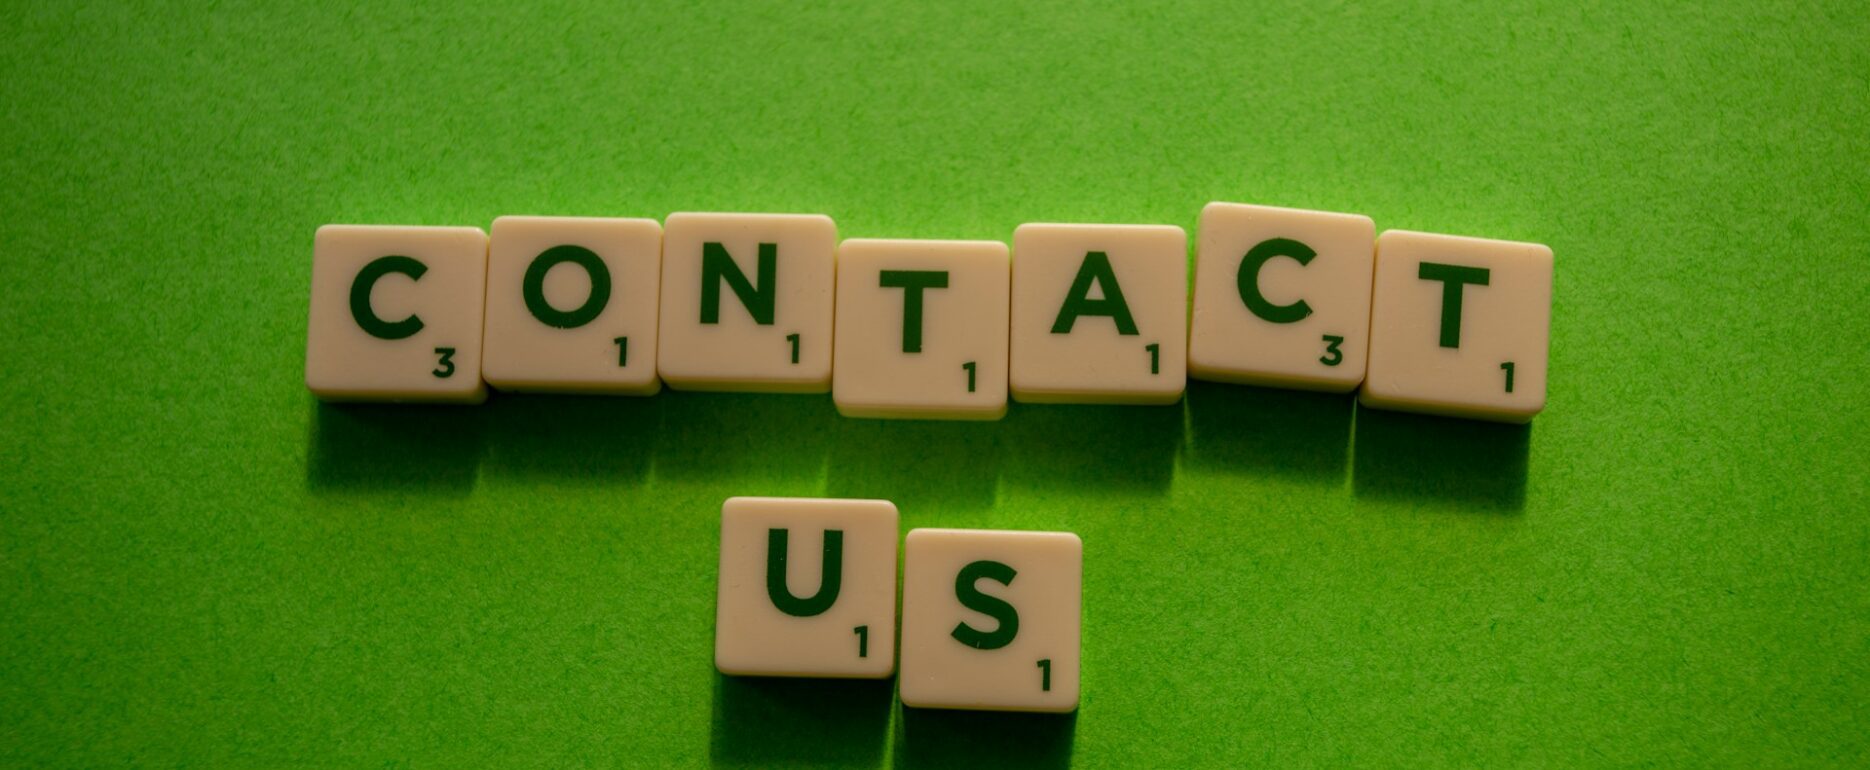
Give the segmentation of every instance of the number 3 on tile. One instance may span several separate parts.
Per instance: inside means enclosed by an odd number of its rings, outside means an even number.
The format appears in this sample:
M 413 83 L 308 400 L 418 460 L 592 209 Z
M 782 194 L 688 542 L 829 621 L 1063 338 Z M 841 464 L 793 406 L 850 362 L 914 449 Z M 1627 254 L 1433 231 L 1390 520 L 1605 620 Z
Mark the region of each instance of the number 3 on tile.
M 1037 661 L 1037 666 L 1041 671 L 1041 687 L 1042 691 L 1050 691 L 1051 659 L 1041 659 Z
M 858 638 L 858 650 L 860 658 L 867 658 L 867 633 L 868 629 L 867 625 L 861 625 L 854 628 L 854 632 Z
M 1326 342 L 1325 355 L 1319 359 L 1320 363 L 1329 366 L 1338 366 L 1343 360 L 1343 354 L 1339 347 L 1344 340 L 1343 336 L 1325 335 L 1321 338 Z
M 457 368 L 452 360 L 455 348 L 449 347 L 437 347 L 433 351 L 439 356 L 436 369 L 432 371 L 433 376 L 443 379 L 451 377 Z

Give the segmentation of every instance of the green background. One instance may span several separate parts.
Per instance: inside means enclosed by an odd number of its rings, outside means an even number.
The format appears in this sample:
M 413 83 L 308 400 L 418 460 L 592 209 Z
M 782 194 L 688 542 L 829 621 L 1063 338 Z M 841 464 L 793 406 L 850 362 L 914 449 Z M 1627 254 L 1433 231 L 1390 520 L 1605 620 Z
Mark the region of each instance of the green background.
M 110 4 L 6 3 L 0 18 L 0 658 L 0 760 L 7 764 L 462 766 L 541 764 L 938 766 L 1014 762 L 1092 767 L 1246 764 L 1864 765 L 1870 757 L 1870 500 L 1866 494 L 1866 236 L 1870 220 L 1870 17 L 1859 3 L 1598 4 L 917 4 L 209 4 L 142 1 Z M 1361 411 L 1347 398 L 1194 383 L 1176 408 L 1016 406 L 1002 423 L 965 425 L 842 420 L 825 396 L 667 394 L 649 399 L 507 397 L 478 408 L 317 407 L 302 383 L 312 232 L 323 223 L 487 224 L 499 214 L 650 216 L 683 210 L 827 212 L 845 237 L 1007 238 L 1022 221 L 1164 222 L 1190 228 L 1211 199 L 1358 212 L 1390 227 L 1539 241 L 1557 253 L 1549 408 L 1529 429 Z M 906 526 L 1071 529 L 1085 539 L 1084 701 L 1075 718 L 903 712 L 887 684 L 724 681 L 710 667 L 718 505 L 731 494 L 887 496 Z

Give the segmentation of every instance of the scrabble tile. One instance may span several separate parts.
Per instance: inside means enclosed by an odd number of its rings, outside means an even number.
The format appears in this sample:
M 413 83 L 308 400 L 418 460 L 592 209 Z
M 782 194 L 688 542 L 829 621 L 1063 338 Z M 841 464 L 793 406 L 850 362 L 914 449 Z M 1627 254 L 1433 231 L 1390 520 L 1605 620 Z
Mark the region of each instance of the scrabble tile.
M 1553 254 L 1545 245 L 1392 230 L 1378 238 L 1372 310 L 1368 372 L 1359 399 L 1363 406 L 1510 422 L 1528 422 L 1545 405 L 1549 325 L 1552 296 Z
M 894 672 L 898 515 L 894 504 L 880 500 L 737 497 L 726 500 L 722 509 L 715 659 L 718 670 L 731 675 L 885 678 Z
M 1181 397 L 1186 381 L 1187 295 L 1186 235 L 1179 227 L 1155 225 L 1099 225 L 1025 224 L 1016 229 L 1013 246 L 1013 289 L 1010 336 L 1010 390 L 1016 401 L 1047 403 L 1173 403 Z
M 1373 221 L 1366 216 L 1215 202 L 1203 208 L 1199 226 L 1188 365 L 1190 377 L 1205 380 L 1335 392 L 1354 390 L 1365 376 L 1375 232 Z
M 1060 532 L 916 529 L 905 540 L 900 697 L 905 705 L 916 707 L 1069 713 L 1078 706 L 1082 560 L 1082 543 L 1076 534 Z
M 315 233 L 306 364 L 306 386 L 325 401 L 414 401 L 480 403 L 486 396 L 480 370 L 488 238 L 478 227 L 448 227 L 326 225 Z
M 656 373 L 658 308 L 660 295 L 661 227 L 655 220 L 509 216 L 496 219 L 491 227 L 482 374 L 487 383 L 503 390 L 639 395 L 652 395 L 661 389 Z
M 833 399 L 841 415 L 860 417 L 998 419 L 1006 414 L 1010 278 L 1008 248 L 997 241 L 935 241 L 850 239 L 838 246 Z
M 658 361 L 660 377 L 675 389 L 824 393 L 830 389 L 832 370 L 836 229 L 832 219 L 819 215 L 678 213 L 668 216 L 664 233 Z

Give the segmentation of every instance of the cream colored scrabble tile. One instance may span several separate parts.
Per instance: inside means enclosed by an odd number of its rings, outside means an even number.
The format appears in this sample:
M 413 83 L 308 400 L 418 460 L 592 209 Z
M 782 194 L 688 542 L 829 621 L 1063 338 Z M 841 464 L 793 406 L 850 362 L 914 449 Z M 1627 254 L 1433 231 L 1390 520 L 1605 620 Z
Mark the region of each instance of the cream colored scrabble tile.
M 1366 216 L 1215 202 L 1203 208 L 1199 226 L 1188 365 L 1190 376 L 1198 379 L 1334 392 L 1354 390 L 1365 376 L 1375 232 L 1372 220 Z
M 661 225 L 650 219 L 506 216 L 495 220 L 491 228 L 482 375 L 489 384 L 504 390 L 649 395 L 661 390 L 656 368 L 660 291 Z
M 850 239 L 839 245 L 833 395 L 838 410 L 846 416 L 969 419 L 998 419 L 1006 414 L 1010 280 L 1008 248 L 997 241 L 939 241 Z
M 1378 238 L 1371 325 L 1369 366 L 1360 401 L 1364 406 L 1511 422 L 1527 422 L 1545 405 L 1549 326 L 1552 297 L 1553 254 L 1545 245 L 1392 230 Z
M 836 230 L 832 219 L 819 215 L 678 213 L 668 216 L 664 230 L 658 370 L 664 382 L 677 389 L 823 393 L 830 388 L 832 371 Z
M 916 707 L 1069 713 L 1078 706 L 1082 562 L 1082 543 L 1075 533 L 919 529 L 910 531 L 905 542 L 900 696 L 905 705 Z
M 478 227 L 446 227 L 326 225 L 315 234 L 306 364 L 306 386 L 325 401 L 416 401 L 480 403 L 487 393 L 480 372 L 488 238 Z
M 1013 290 L 1010 343 L 1010 388 L 1014 399 L 1025 402 L 1166 404 L 1178 401 L 1185 387 L 1187 326 L 1186 235 L 1179 227 L 1156 225 L 1025 224 L 1016 229 L 1013 246 Z
M 894 672 L 898 511 L 891 502 L 876 500 L 737 497 L 726 500 L 722 512 L 715 660 L 720 672 L 735 675 L 883 678 Z

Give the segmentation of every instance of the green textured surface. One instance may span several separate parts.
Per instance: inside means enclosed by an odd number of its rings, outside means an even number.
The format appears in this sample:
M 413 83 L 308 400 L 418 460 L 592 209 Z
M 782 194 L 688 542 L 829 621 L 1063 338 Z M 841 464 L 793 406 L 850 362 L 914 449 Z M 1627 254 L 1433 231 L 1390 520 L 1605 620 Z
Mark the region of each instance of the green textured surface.
M 1217 764 L 1858 765 L 1870 760 L 1870 495 L 1865 495 L 1870 184 L 1870 15 L 1854 2 L 1631 9 L 1568 2 L 1495 4 L 1490 11 L 1387 3 L 1187 6 L 655 5 L 433 3 L 432 7 L 7 3 L 0 15 L 0 537 L 0 764 L 467 766 L 546 764 L 942 766 L 972 762 L 1107 767 Z M 840 420 L 825 397 L 669 394 L 646 400 L 501 397 L 472 409 L 317 408 L 301 384 L 312 231 L 327 222 L 483 225 L 508 213 L 654 216 L 680 210 L 828 212 L 846 236 L 1007 238 L 1025 220 L 1167 222 L 1192 229 L 1200 206 L 1216 199 L 1367 213 L 1380 226 L 1542 241 L 1557 252 L 1550 406 L 1529 430 L 1356 411 L 1348 399 L 1196 384 L 1178 408 L 1022 407 L 986 426 Z M 731 494 L 827 494 L 894 498 L 906 525 L 1073 529 L 1086 541 L 1083 708 L 1074 719 L 903 713 L 887 686 L 723 681 L 710 668 L 718 503 Z

